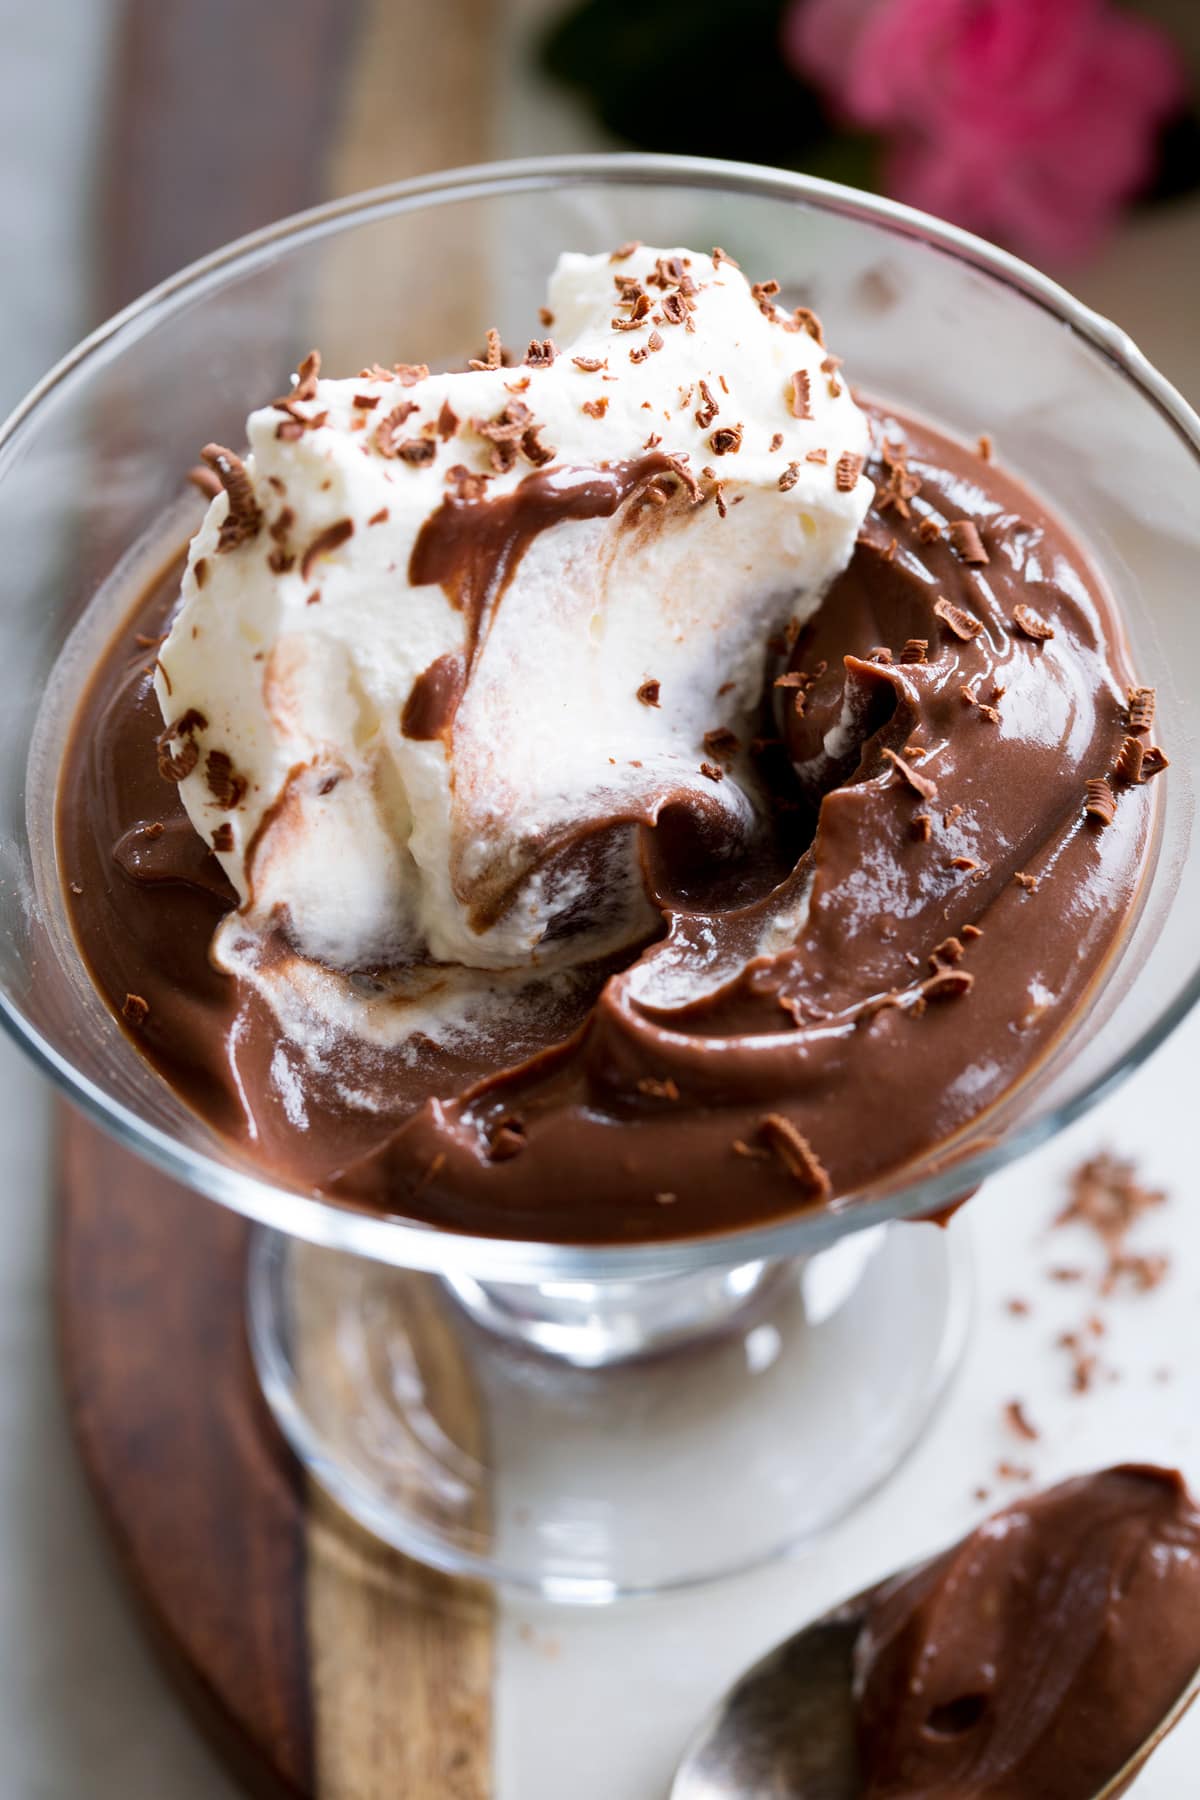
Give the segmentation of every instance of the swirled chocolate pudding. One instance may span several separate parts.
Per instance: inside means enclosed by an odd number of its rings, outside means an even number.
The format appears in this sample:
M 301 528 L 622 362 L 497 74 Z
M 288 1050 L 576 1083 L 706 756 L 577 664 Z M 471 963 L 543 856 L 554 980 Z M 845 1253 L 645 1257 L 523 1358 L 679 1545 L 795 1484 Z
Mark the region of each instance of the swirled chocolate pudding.
M 1152 835 L 1153 693 L 1137 685 L 1112 608 L 1062 526 L 984 454 L 855 398 L 812 313 L 786 313 L 727 258 L 626 246 L 613 257 L 564 256 L 550 285 L 547 336 L 507 361 L 495 332 L 468 369 L 443 375 L 407 365 L 329 381 L 310 356 L 289 395 L 250 415 L 248 456 L 208 446 L 216 494 L 185 555 L 144 595 L 94 673 L 65 761 L 59 816 L 61 864 L 79 942 L 101 992 L 163 1078 L 269 1171 L 346 1201 L 486 1235 L 597 1242 L 692 1236 L 831 1205 L 944 1143 L 1007 1093 L 1080 1013 L 1134 906 Z
M 1187 1690 L 1200 1665 L 1200 1513 L 1177 1472 L 1125 1465 L 1066 1483 L 1008 1508 L 943 1555 L 881 1590 L 870 1609 L 855 1653 L 863 1800 L 1093 1800 L 1120 1773 Z

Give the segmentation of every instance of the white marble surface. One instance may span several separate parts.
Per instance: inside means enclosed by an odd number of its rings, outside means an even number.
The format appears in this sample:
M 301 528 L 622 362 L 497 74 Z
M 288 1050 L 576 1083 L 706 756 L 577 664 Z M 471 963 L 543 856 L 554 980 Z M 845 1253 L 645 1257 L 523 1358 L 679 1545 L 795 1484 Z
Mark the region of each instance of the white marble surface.
M 1111 1101 L 1055 1145 L 989 1186 L 960 1222 L 975 1241 L 981 1279 L 977 1321 L 967 1364 L 935 1427 L 902 1474 L 813 1554 L 743 1581 L 681 1600 L 599 1614 L 544 1613 L 516 1603 L 504 1609 L 497 1719 L 500 1800 L 657 1800 L 692 1722 L 739 1667 L 840 1593 L 956 1534 L 982 1511 L 971 1492 L 1004 1454 L 1033 1463 L 1039 1479 L 1121 1457 L 1175 1459 L 1200 1481 L 1200 1211 L 1195 1204 L 1194 1081 L 1200 1050 L 1200 1020 L 1194 1020 Z M 49 1168 L 45 1091 L 7 1043 L 0 1044 L 0 1142 L 5 1152 L 7 1224 L 0 1242 L 0 1800 L 222 1800 L 233 1791 L 182 1714 L 131 1622 L 71 1455 L 56 1388 L 48 1297 Z M 8 404 L 85 327 L 90 165 L 111 9 L 105 0 L 0 0 L 0 215 L 4 228 L 0 310 L 0 409 Z M 1103 1142 L 1142 1157 L 1147 1175 L 1171 1188 L 1172 1204 L 1145 1224 L 1146 1243 L 1173 1251 L 1173 1275 L 1156 1295 L 1113 1302 L 1106 1353 L 1124 1378 L 1081 1399 L 1071 1395 L 1054 1332 L 1079 1320 L 1081 1295 L 1040 1275 L 1052 1254 L 1043 1237 L 1068 1167 Z M 1200 354 L 1189 297 L 1200 252 L 1200 207 L 1190 204 L 1132 228 L 1080 285 L 1090 301 L 1115 315 L 1186 390 L 1200 395 Z M 502 136 L 509 152 L 567 148 L 590 140 L 568 110 L 524 93 Z M 1200 1712 L 1161 1751 L 1137 1787 L 1138 1800 L 1177 1800 L 1196 1791 Z M 1000 1420 L 1003 1401 L 1021 1393 L 1046 1434 L 1036 1446 L 1013 1445 Z M 1014 1320 L 1003 1304 L 1015 1292 L 1036 1302 L 1030 1319 Z

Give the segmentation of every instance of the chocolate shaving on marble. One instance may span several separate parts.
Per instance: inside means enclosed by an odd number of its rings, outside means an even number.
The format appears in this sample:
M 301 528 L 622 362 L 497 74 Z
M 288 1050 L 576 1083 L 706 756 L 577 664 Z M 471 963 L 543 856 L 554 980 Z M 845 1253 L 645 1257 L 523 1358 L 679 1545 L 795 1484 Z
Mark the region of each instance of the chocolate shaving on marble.
M 263 514 L 255 496 L 252 482 L 243 462 L 233 451 L 211 442 L 201 450 L 202 460 L 218 479 L 228 498 L 228 511 L 219 529 L 217 553 L 227 552 L 256 537 L 262 526 Z
M 969 641 L 980 635 L 983 630 L 983 623 L 961 608 L 949 601 L 944 596 L 940 596 L 934 601 L 933 610 L 936 616 L 962 641 Z
M 788 1172 L 814 1201 L 823 1201 L 832 1195 L 832 1184 L 828 1174 L 809 1142 L 792 1122 L 781 1114 L 769 1113 L 760 1120 L 759 1135 Z

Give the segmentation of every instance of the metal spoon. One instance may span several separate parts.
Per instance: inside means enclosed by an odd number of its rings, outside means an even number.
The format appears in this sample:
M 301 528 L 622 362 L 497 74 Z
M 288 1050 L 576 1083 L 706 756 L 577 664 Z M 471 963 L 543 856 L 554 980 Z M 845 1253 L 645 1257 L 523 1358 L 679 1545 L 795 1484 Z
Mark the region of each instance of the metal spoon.
M 860 1800 L 861 1781 L 855 1743 L 855 1710 L 851 1687 L 853 1649 L 868 1608 L 884 1582 L 839 1605 L 779 1645 L 745 1673 L 724 1696 L 693 1738 L 678 1768 L 668 1800 Z M 1200 1670 L 1125 1765 L 1095 1796 L 1093 1800 L 1117 1800 L 1200 1691 Z

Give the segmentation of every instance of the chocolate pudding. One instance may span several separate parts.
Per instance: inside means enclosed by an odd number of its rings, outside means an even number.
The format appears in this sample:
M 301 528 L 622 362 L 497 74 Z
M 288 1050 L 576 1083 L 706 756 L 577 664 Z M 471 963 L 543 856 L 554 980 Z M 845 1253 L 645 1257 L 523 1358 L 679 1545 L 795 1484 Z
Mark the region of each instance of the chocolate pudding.
M 302 382 L 265 426 L 250 464 L 213 452 L 225 492 L 189 552 L 141 596 L 90 680 L 63 763 L 58 846 L 77 939 L 100 992 L 162 1078 L 267 1172 L 342 1201 L 482 1235 L 581 1243 L 631 1242 L 721 1232 L 833 1206 L 945 1144 L 1009 1093 L 1081 1015 L 1128 923 L 1148 861 L 1154 810 L 1153 692 L 1138 686 L 1113 609 L 1064 528 L 985 454 L 848 394 L 810 314 L 784 319 L 765 287 L 749 306 L 785 367 L 803 359 L 753 444 L 735 377 L 676 383 L 629 457 L 557 458 L 535 418 L 542 379 L 569 361 L 536 342 L 519 371 L 490 354 L 467 376 L 365 370 L 358 384 Z M 772 566 L 755 575 L 755 639 L 733 584 L 703 624 L 666 630 L 622 666 L 619 706 L 607 704 L 603 610 L 586 595 L 587 558 L 549 551 L 588 530 L 611 610 L 658 557 L 687 606 L 722 547 L 744 568 L 800 493 L 806 601 L 793 607 Z M 297 719 L 345 645 L 297 635 L 333 630 L 346 557 L 370 555 L 382 606 L 441 606 L 419 670 L 384 708 L 355 675 L 351 713 L 320 688 L 320 721 L 291 762 Z M 372 549 L 397 528 L 395 499 L 360 519 L 296 521 L 297 481 L 262 473 L 267 455 L 310 455 L 332 429 L 323 390 L 364 386 L 344 400 L 353 479 L 437 481 L 401 564 Z M 644 326 L 650 368 L 664 364 L 728 274 L 728 259 L 657 258 L 658 277 L 619 276 L 613 332 L 631 382 L 643 377 L 624 332 Z M 216 655 L 265 709 L 253 731 L 185 653 L 238 620 L 236 595 L 214 598 L 241 567 L 274 607 L 274 584 L 296 584 L 288 649 L 244 631 Z M 582 596 L 578 669 L 552 663 L 566 600 L 546 602 L 546 674 L 528 618 L 505 650 L 505 608 L 531 609 L 560 577 Z M 435 392 L 424 434 L 396 442 L 426 384 L 488 380 L 525 393 L 489 422 Z M 379 807 L 405 781 L 405 830 L 430 870 L 428 895 L 392 855 Z M 572 358 L 570 380 L 604 383 L 613 348 Z M 470 988 L 488 1007 L 446 1027 L 443 1011 Z M 595 386 L 574 409 L 602 421 L 615 387 Z M 520 763 L 523 710 L 537 729 L 536 754 Z M 525 656 L 515 697 L 504 681 Z
M 1126 1465 L 1072 1481 L 1006 1509 L 946 1553 L 882 1590 L 872 1605 L 855 1653 L 863 1800 L 1093 1800 L 1122 1770 L 1188 1687 L 1200 1666 L 1200 1514 L 1178 1472 Z

